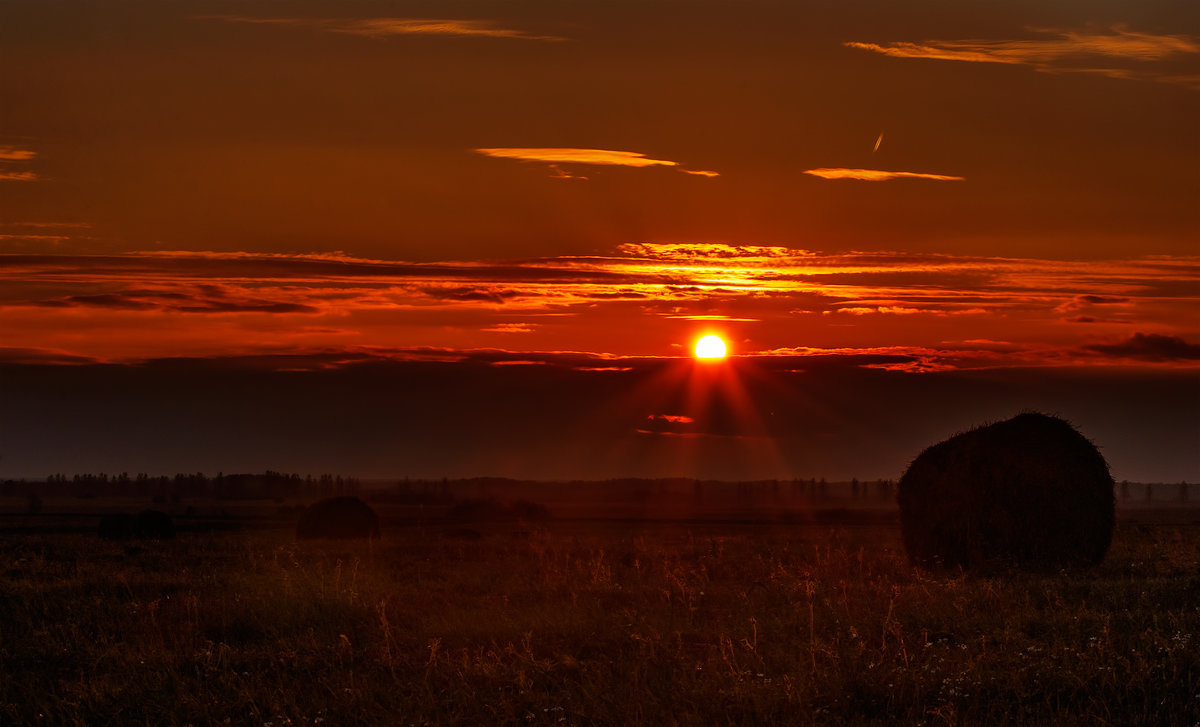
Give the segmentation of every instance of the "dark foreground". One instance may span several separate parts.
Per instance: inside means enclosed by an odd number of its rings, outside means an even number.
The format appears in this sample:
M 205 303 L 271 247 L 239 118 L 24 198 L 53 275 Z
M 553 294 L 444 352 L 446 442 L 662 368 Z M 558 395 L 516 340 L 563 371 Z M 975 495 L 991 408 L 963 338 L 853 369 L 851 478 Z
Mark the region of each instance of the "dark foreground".
M 287 529 L 183 534 L 175 541 L 114 543 L 70 533 L 0 535 L 0 724 L 160 725 L 247 724 L 405 725 L 1036 724 L 1193 725 L 1200 721 L 1200 525 L 1121 525 L 1103 566 L 1082 574 L 964 576 L 915 572 L 907 565 L 894 526 L 627 525 L 555 523 L 532 531 L 508 526 L 472 531 L 412 527 L 390 530 L 379 544 L 296 543 Z

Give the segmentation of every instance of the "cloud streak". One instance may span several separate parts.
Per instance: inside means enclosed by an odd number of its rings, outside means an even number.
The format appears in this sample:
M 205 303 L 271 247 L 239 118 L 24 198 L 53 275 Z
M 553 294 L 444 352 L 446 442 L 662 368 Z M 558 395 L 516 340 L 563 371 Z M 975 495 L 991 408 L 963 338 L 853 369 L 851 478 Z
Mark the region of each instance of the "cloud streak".
M 7 145 L 0 145 L 0 181 L 37 181 L 42 178 L 35 172 L 18 170 L 13 170 L 12 165 L 31 161 L 37 156 L 36 152 Z
M 191 290 L 179 291 L 160 291 L 128 290 L 120 292 L 76 295 L 41 301 L 35 305 L 50 308 L 93 307 L 114 310 L 137 311 L 164 311 L 186 313 L 302 313 L 309 314 L 321 312 L 319 308 L 311 305 L 230 294 L 223 288 L 212 285 L 200 285 Z
M 499 334 L 521 342 L 526 351 L 584 349 L 622 354 L 668 350 L 670 341 L 683 342 L 692 330 L 715 329 L 736 337 L 740 355 L 793 347 L 798 336 L 827 355 L 865 341 L 895 343 L 893 349 L 866 352 L 902 358 L 863 360 L 863 365 L 901 367 L 907 370 L 1010 365 L 1136 362 L 1140 365 L 1185 365 L 1189 359 L 1149 355 L 1163 341 L 1136 339 L 1144 355 L 1121 358 L 1102 348 L 1105 336 L 1129 336 L 1130 326 L 1187 341 L 1200 336 L 1193 314 L 1200 297 L 1200 257 L 1173 257 L 1080 261 L 882 252 L 825 253 L 774 246 L 639 243 L 625 245 L 610 255 L 543 257 L 520 260 L 419 263 L 356 258 L 344 255 L 256 255 L 245 253 L 160 252 L 119 255 L 0 255 L 0 339 L 87 356 L 147 357 L 176 349 L 207 354 L 265 347 L 425 344 L 466 349 Z M 945 340 L 1011 341 L 1011 348 L 971 347 L 969 354 Z
M 20 149 L 10 146 L 0 146 L 0 161 L 27 161 L 33 159 L 36 155 L 34 151 Z
M 685 169 L 677 161 L 650 158 L 646 154 L 637 152 L 587 148 L 506 148 L 477 148 L 474 152 L 493 158 L 509 159 L 527 162 L 539 162 L 549 164 L 561 175 L 555 164 L 571 164 L 609 166 L 621 166 L 639 168 L 659 166 L 675 168 L 687 174 L 706 177 L 715 177 L 720 175 L 714 171 Z M 578 178 L 568 175 L 562 178 Z
M 535 34 L 503 26 L 491 20 L 479 19 L 431 19 L 382 17 L 354 19 L 302 18 L 277 17 L 273 18 L 232 15 L 197 16 L 201 19 L 238 23 L 309 28 L 328 32 L 374 38 L 417 35 L 511 39 L 556 42 L 567 40 L 559 36 Z
M 1033 33 L 1043 37 L 1015 40 L 940 40 L 879 43 L 854 41 L 843 43 L 848 47 L 900 58 L 1017 65 L 1028 66 L 1042 72 L 1061 73 L 1074 72 L 1091 73 L 1129 80 L 1149 80 L 1200 89 L 1200 78 L 1193 74 L 1182 74 L 1156 66 L 1174 61 L 1200 55 L 1200 44 L 1195 37 L 1184 35 L 1163 35 L 1133 31 L 1118 25 L 1105 32 L 1052 29 L 1033 29 Z M 1113 63 L 1126 65 L 1113 67 Z
M 817 168 L 803 171 L 807 174 L 825 179 L 845 179 L 865 181 L 887 181 L 897 179 L 922 179 L 940 181 L 965 181 L 965 177 L 939 174 L 899 171 L 890 171 L 869 169 L 847 168 Z

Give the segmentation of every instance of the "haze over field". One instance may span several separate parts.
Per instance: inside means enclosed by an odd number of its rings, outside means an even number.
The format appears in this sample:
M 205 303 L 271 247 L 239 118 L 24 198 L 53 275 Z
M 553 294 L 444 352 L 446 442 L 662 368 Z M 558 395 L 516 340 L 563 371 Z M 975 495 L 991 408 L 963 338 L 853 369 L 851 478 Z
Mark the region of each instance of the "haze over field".
M 0 478 L 81 471 L 335 471 L 368 476 L 695 477 L 896 477 L 923 446 L 980 422 L 1035 408 L 1067 418 L 1101 447 L 1118 480 L 1200 480 L 1200 29 L 1200 8 L 1181 2 L 958 3 L 605 2 L 131 1 L 51 0 L 0 5 L 0 365 Z M 693 343 L 706 333 L 723 337 L 731 357 L 707 363 L 692 360 Z

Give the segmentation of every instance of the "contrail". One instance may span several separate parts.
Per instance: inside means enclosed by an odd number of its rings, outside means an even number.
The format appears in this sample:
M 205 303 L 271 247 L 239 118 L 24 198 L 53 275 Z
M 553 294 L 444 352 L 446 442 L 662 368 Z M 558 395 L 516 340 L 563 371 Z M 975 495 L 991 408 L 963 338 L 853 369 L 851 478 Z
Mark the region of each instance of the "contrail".
M 878 136 L 874 145 L 873 152 L 877 152 L 880 147 L 884 134 L 881 132 Z

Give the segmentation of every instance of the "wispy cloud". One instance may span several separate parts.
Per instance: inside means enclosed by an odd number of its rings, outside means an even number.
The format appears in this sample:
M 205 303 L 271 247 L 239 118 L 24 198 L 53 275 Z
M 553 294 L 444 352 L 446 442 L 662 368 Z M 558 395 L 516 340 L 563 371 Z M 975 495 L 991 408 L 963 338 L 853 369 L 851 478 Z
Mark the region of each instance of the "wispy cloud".
M 198 285 L 189 289 L 185 286 L 171 290 L 124 290 L 120 292 L 76 295 L 40 301 L 37 306 L 53 308 L 93 307 L 114 310 L 145 311 L 165 311 L 185 313 L 316 313 L 320 310 L 315 306 L 289 301 L 281 301 L 230 293 L 219 285 Z
M 62 350 L 29 348 L 8 347 L 0 346 L 0 364 L 67 365 L 81 365 L 97 363 L 97 359 L 85 356 L 79 356 Z
M 1018 65 L 1028 66 L 1043 72 L 1083 72 L 1130 80 L 1148 80 L 1200 88 L 1200 78 L 1195 74 L 1182 74 L 1155 65 L 1200 55 L 1200 42 L 1194 37 L 1186 35 L 1162 35 L 1132 31 L 1121 25 L 1105 31 L 1082 31 L 1051 29 L 1032 29 L 1038 38 L 1015 40 L 942 40 L 878 43 L 852 41 L 844 44 L 848 47 L 865 50 L 893 57 Z M 1126 65 L 1113 67 L 1113 63 Z
M 0 245 L 7 252 L 16 252 L 20 250 L 36 250 L 57 249 L 71 240 L 88 237 L 85 231 L 91 227 L 89 223 L 73 222 L 18 221 L 20 222 L 0 222 Z
M 36 155 L 34 151 L 20 149 L 10 146 L 0 146 L 0 161 L 25 161 L 33 159 Z
M 618 246 L 618 250 L 625 255 L 632 257 L 659 260 L 706 262 L 716 260 L 736 260 L 740 265 L 756 261 L 764 263 L 815 255 L 809 251 L 779 246 L 737 245 L 722 243 L 624 243 Z
M 30 228 L 70 228 L 83 229 L 92 227 L 91 223 L 81 222 L 52 222 L 40 221 L 34 222 L 10 222 L 0 223 L 0 226 L 7 227 Z
M 939 181 L 964 181 L 965 177 L 939 174 L 898 171 L 892 171 L 850 168 L 817 168 L 803 171 L 804 173 L 826 179 L 846 179 L 866 181 L 885 181 L 897 179 L 923 179 Z
M 214 15 L 210 16 L 198 16 L 198 19 L 215 20 L 228 22 L 310 28 L 330 32 L 376 38 L 409 35 L 424 35 L 513 39 L 555 42 L 566 40 L 559 36 L 537 34 L 503 26 L 491 20 L 479 19 L 433 19 L 382 17 L 354 19 L 306 18 L 294 17 L 259 17 L 235 15 Z
M 988 309 L 979 307 L 956 309 L 932 308 L 923 308 L 900 305 L 854 306 L 842 306 L 832 310 L 823 311 L 825 315 L 840 314 L 860 316 L 867 315 L 917 315 L 921 314 L 937 316 L 958 315 L 976 315 L 990 313 Z
M 476 152 L 490 157 L 530 162 L 539 162 L 548 164 L 561 176 L 556 164 L 572 164 L 633 167 L 638 168 L 658 166 L 671 167 L 688 174 L 707 177 L 719 177 L 719 172 L 703 170 L 693 170 L 682 167 L 678 161 L 651 158 L 643 153 L 627 151 L 585 148 L 477 148 Z
M 0 234 L 0 240 L 42 241 L 59 242 L 71 239 L 69 236 L 63 235 L 27 234 Z
M 13 165 L 31 161 L 37 156 L 36 152 L 11 146 L 0 145 L 0 180 L 13 181 L 36 181 L 41 178 L 37 173 L 18 169 L 13 170 Z
M 1081 261 L 882 252 L 825 253 L 774 246 L 639 243 L 626 245 L 608 255 L 545 257 L 506 261 L 405 262 L 356 258 L 342 254 L 303 255 L 197 252 L 162 252 L 116 255 L 0 254 L 0 340 L 18 340 L 29 347 L 62 349 L 86 356 L 106 356 L 119 349 L 129 356 L 173 349 L 171 336 L 186 336 L 187 350 L 228 352 L 257 346 L 422 344 L 467 348 L 478 345 L 480 336 L 510 335 L 533 350 L 560 350 L 586 341 L 600 352 L 652 352 L 702 326 L 738 333 L 740 355 L 792 345 L 798 335 L 830 356 L 863 340 L 901 341 L 901 349 L 860 351 L 863 365 L 904 367 L 908 370 L 1007 365 L 1141 362 L 1147 365 L 1181 365 L 1189 359 L 1151 355 L 1170 341 L 1134 338 L 1118 350 L 1096 336 L 1124 336 L 1133 329 L 1192 339 L 1200 335 L 1194 319 L 1200 259 L 1193 256 Z M 981 339 L 1014 342 L 1009 349 L 941 343 Z M 811 365 L 816 352 L 791 350 Z
M 486 332 L 505 333 L 529 333 L 534 331 L 534 324 L 522 323 L 502 323 L 481 329 Z

